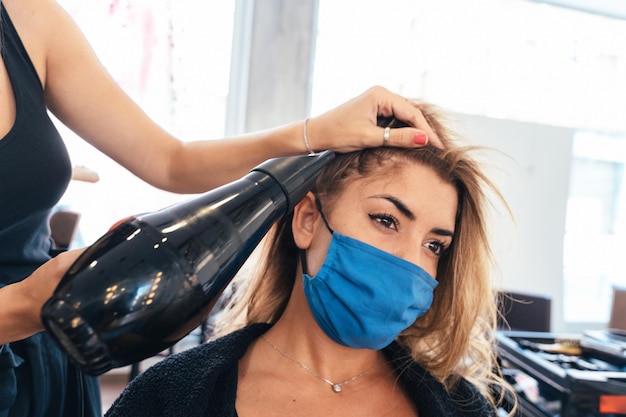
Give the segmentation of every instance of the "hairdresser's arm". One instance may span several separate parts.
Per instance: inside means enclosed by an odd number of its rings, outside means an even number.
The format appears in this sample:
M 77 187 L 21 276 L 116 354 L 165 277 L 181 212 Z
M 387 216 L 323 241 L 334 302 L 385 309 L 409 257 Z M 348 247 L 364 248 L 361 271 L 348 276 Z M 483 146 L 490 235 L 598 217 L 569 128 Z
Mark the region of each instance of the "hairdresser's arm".
M 74 261 L 84 250 L 80 249 L 62 253 L 43 265 L 27 278 L 17 283 L 0 288 L 0 344 L 23 339 L 43 330 L 43 326 L 40 315 L 43 304 L 50 298 L 58 283 Z
M 141 178 L 154 186 L 174 192 L 201 192 L 240 177 L 257 164 L 271 157 L 306 153 L 302 121 L 238 138 L 214 141 L 181 142 L 156 125 L 121 89 L 107 72 L 71 18 L 52 0 L 4 0 L 15 9 L 30 9 L 28 13 L 15 13 L 17 22 L 26 34 L 27 47 L 36 58 L 35 62 L 44 86 L 46 101 L 52 112 L 64 123 L 84 139 Z M 393 130 L 389 143 L 398 146 L 416 146 L 415 139 L 426 135 L 435 142 L 436 137 L 425 122 L 421 114 L 403 98 L 378 87 L 370 90 L 334 110 L 312 119 L 308 126 L 311 147 L 316 150 L 330 149 L 342 151 L 382 145 L 383 128 L 376 127 L 376 115 L 395 115 L 420 129 L 409 128 Z

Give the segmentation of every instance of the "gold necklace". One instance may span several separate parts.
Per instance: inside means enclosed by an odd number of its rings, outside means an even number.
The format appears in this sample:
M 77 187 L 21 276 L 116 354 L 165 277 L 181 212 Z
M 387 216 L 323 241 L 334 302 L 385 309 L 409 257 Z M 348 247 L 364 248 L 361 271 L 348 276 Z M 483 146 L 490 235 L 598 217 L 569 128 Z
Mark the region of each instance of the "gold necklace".
M 318 374 L 313 370 L 307 366 L 300 362 L 290 355 L 280 349 L 266 338 L 265 335 L 262 335 L 263 340 L 271 347 L 280 354 L 286 358 L 292 361 L 318 379 L 330 385 L 334 393 L 341 393 L 343 386 L 367 374 L 379 366 L 380 362 L 380 355 L 377 362 L 373 366 L 358 374 L 345 381 L 338 383 L 333 382 L 328 379 L 323 377 Z

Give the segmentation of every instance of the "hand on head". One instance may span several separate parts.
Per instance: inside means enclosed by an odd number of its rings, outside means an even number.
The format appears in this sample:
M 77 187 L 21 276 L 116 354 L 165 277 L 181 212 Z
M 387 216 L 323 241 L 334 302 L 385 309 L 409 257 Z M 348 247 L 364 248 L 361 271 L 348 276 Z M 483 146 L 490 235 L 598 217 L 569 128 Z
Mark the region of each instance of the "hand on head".
M 434 130 L 429 125 L 421 111 L 410 100 L 391 92 L 382 87 L 373 87 L 362 94 L 328 112 L 309 120 L 307 136 L 311 146 L 315 150 L 328 149 L 343 153 L 365 148 L 382 146 L 385 135 L 385 128 L 377 126 L 377 117 L 394 117 L 407 123 L 412 127 L 391 128 L 385 146 L 405 147 L 410 148 L 423 146 L 429 143 L 437 147 L 443 148 L 442 144 Z

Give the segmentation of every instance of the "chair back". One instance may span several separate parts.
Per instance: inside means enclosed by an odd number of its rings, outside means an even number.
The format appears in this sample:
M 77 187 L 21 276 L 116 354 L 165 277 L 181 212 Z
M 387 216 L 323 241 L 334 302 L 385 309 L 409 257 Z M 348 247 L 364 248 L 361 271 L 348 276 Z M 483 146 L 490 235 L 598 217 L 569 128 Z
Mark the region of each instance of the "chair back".
M 498 302 L 500 314 L 498 324 L 498 328 L 503 330 L 542 332 L 551 332 L 551 298 L 546 296 L 510 291 L 500 291 L 498 295 Z

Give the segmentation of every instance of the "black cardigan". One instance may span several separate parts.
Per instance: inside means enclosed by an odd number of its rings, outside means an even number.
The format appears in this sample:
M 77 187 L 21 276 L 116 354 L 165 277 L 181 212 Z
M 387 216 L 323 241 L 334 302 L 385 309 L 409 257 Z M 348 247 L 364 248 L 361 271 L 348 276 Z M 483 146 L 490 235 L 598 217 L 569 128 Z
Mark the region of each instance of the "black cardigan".
M 169 357 L 151 367 L 133 380 L 107 412 L 104 417 L 130 416 L 137 417 L 179 416 L 192 417 L 236 417 L 235 403 L 237 387 L 238 361 L 245 353 L 251 342 L 265 332 L 270 326 L 266 324 L 255 324 L 211 342 Z M 442 385 L 420 366 L 407 360 L 406 350 L 394 343 L 384 350 L 387 359 L 400 368 L 399 375 L 406 391 L 416 406 L 420 417 L 464 416 L 469 417 L 496 416 L 494 412 L 483 397 L 466 381 L 462 379 L 452 392 L 447 392 Z

